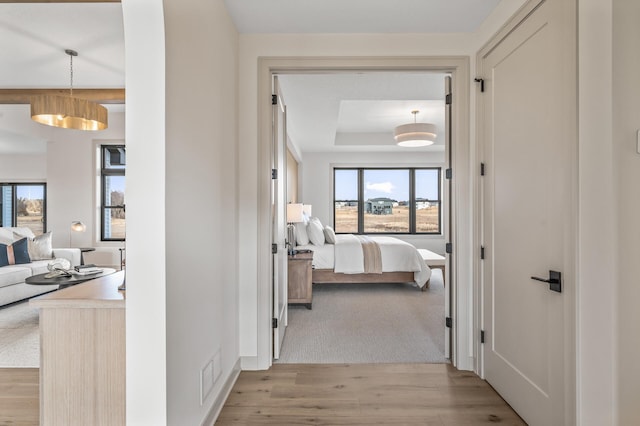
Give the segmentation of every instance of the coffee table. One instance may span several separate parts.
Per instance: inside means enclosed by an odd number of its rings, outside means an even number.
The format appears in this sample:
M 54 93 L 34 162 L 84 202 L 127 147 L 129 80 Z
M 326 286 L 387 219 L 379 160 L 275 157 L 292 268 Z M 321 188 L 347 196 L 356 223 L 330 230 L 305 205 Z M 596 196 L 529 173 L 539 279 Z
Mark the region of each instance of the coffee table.
M 74 285 L 111 274 L 117 271 L 112 268 L 103 268 L 102 272 L 90 275 L 73 275 L 69 277 L 65 276 L 58 276 L 50 278 L 45 277 L 49 272 L 45 273 L 34 275 L 25 279 L 25 283 L 33 285 L 59 285 L 59 289 L 65 288 Z

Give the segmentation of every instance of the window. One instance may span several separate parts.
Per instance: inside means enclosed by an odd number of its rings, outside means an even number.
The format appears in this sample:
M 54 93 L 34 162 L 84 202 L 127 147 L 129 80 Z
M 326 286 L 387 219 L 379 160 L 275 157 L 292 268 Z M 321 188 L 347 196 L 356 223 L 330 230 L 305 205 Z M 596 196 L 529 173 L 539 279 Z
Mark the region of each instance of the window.
M 374 233 L 415 234 L 441 234 L 441 168 L 334 168 L 334 228 L 337 233 L 369 234 Z
M 124 145 L 101 145 L 101 241 L 125 241 L 125 177 L 126 153 Z
M 7 227 L 27 227 L 31 229 L 35 235 L 43 234 L 46 230 L 46 183 L 0 183 L 0 226 Z

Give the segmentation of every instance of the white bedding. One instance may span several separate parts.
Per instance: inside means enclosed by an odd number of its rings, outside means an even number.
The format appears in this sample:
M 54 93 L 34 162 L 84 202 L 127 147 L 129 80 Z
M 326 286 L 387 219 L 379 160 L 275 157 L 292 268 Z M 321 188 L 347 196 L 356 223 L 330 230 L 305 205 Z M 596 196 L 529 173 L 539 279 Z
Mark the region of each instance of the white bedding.
M 353 234 L 337 234 L 336 239 L 336 244 L 326 244 L 319 246 L 311 244 L 297 247 L 297 249 L 308 249 L 314 251 L 312 266 L 317 269 L 333 269 L 335 273 L 358 274 L 364 272 L 364 258 L 362 249 L 359 239 Z M 379 245 L 382 257 L 382 272 L 414 272 L 414 280 L 419 287 L 423 287 L 430 278 L 431 271 L 422 258 L 416 248 L 412 245 L 396 238 L 383 236 L 369 236 Z

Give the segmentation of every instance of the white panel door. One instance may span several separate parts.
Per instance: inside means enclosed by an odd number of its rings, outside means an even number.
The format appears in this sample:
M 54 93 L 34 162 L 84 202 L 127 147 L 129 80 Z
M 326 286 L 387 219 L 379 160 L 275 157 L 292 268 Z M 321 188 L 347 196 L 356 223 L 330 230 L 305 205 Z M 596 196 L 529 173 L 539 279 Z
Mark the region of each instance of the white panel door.
M 564 0 L 548 0 L 543 2 L 506 36 L 487 52 L 481 52 L 478 65 L 484 79 L 485 93 L 480 93 L 481 135 L 487 172 L 483 179 L 483 229 L 485 252 L 483 275 L 483 318 L 485 333 L 483 352 L 485 378 L 529 425 L 564 425 L 572 414 L 567 410 L 566 387 L 571 379 L 571 322 L 570 315 L 575 276 L 575 211 L 574 183 L 576 150 L 575 133 L 575 74 L 571 25 L 572 21 Z M 562 292 L 551 291 L 548 283 L 533 280 L 532 276 L 547 279 L 551 270 L 562 273 Z
M 277 176 L 272 182 L 272 244 L 278 251 L 272 255 L 273 267 L 273 317 L 276 321 L 273 328 L 273 358 L 278 360 L 286 329 L 287 319 L 287 302 L 288 298 L 287 291 L 287 253 L 285 244 L 286 236 L 286 143 L 287 139 L 286 124 L 286 106 L 278 84 L 277 76 L 274 76 L 274 92 L 277 98 L 277 104 L 273 106 L 272 170 L 276 170 Z

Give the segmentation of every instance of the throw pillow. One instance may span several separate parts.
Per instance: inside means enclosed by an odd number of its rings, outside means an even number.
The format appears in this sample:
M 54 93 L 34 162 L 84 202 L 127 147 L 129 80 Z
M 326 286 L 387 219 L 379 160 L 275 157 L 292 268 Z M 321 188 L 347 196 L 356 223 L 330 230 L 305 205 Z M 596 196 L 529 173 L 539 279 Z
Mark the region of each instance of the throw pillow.
M 308 245 L 310 241 L 309 238 L 307 231 L 307 223 L 304 222 L 294 223 L 296 234 L 296 239 L 297 245 Z
M 48 232 L 32 239 L 28 239 L 28 249 L 31 260 L 47 260 L 53 258 L 52 239 L 52 232 Z
M 26 237 L 8 245 L 4 244 L 0 244 L 0 266 L 4 266 L 18 264 L 25 264 L 31 262 L 28 251 L 28 241 Z
M 35 235 L 32 230 L 28 227 L 11 227 L 12 231 L 20 236 L 19 238 L 27 237 L 28 238 L 35 238 Z
M 326 242 L 329 244 L 335 244 L 335 233 L 331 226 L 325 226 L 324 230 L 324 234 Z
M 14 242 L 15 240 L 14 236 L 14 232 L 9 228 L 0 228 L 0 243 L 3 244 L 10 244 Z
M 320 246 L 324 245 L 325 241 L 324 229 L 323 226 L 318 218 L 311 218 L 307 227 L 307 231 L 310 240 L 312 244 Z

